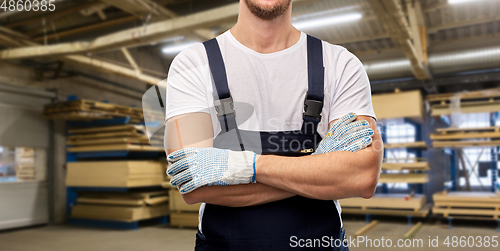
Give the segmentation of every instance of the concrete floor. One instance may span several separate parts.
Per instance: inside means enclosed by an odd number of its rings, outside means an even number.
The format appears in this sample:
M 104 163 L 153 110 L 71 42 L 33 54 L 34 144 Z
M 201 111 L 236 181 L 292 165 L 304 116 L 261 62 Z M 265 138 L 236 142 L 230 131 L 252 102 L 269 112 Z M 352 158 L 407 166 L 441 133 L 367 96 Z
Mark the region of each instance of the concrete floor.
M 182 251 L 193 250 L 195 229 L 179 229 L 155 226 L 142 228 L 138 231 L 128 231 L 108 230 L 62 225 L 60 226 L 47 226 L 0 233 L 0 250 L 5 251 L 113 251 L 165 250 Z M 421 229 L 414 237 L 423 240 L 424 247 L 418 248 L 399 248 L 393 247 L 389 250 L 453 250 L 452 246 L 447 249 L 443 242 L 447 236 L 500 236 L 500 232 L 496 231 L 491 225 L 483 228 L 479 227 L 457 226 L 449 230 L 446 224 L 424 224 Z M 365 235 L 373 240 L 383 237 L 387 239 L 392 239 L 393 245 L 412 227 L 402 223 L 393 223 L 381 222 Z M 344 221 L 348 238 L 365 225 L 364 221 Z M 439 237 L 439 248 L 429 248 L 428 242 L 429 237 L 434 238 Z M 364 245 L 360 247 L 350 247 L 350 250 L 388 250 L 387 248 L 369 248 Z M 499 247 L 483 248 L 467 248 L 463 250 L 499 250 Z

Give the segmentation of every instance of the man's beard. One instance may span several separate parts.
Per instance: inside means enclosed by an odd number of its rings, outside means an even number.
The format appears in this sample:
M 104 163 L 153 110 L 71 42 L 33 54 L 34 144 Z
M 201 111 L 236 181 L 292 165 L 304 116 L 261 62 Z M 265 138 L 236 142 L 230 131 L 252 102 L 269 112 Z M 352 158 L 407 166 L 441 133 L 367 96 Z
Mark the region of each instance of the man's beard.
M 281 4 L 267 8 L 256 4 L 253 0 L 245 0 L 248 7 L 253 14 L 261 19 L 266 20 L 273 20 L 281 16 L 290 8 L 292 0 L 287 0 Z

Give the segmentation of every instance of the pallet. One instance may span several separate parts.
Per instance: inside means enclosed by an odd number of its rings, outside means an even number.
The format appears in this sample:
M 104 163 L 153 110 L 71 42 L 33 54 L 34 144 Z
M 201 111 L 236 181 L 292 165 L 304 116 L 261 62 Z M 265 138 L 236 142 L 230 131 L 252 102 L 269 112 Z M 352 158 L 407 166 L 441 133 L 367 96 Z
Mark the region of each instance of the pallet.
M 172 212 L 170 215 L 170 225 L 176 227 L 183 228 L 188 227 L 193 228 L 197 228 L 199 223 L 199 217 L 198 213 L 186 212 Z
M 426 217 L 429 213 L 431 208 L 431 204 L 427 204 L 417 211 L 410 210 L 392 209 L 358 209 L 346 208 L 342 208 L 342 214 L 351 214 L 372 215 L 378 215 L 399 216 L 403 216 L 422 217 Z
M 500 196 L 494 193 L 486 192 L 452 192 L 448 193 L 440 192 L 433 195 L 435 205 L 433 208 L 433 213 L 436 214 L 443 215 L 443 217 L 468 217 L 492 219 L 498 219 L 500 215 Z
M 478 208 L 480 209 L 475 209 L 451 208 L 447 208 L 433 207 L 432 210 L 433 214 L 441 215 L 444 217 L 451 217 L 455 218 L 462 217 L 467 217 L 487 219 L 495 220 L 499 219 L 500 214 L 500 210 L 493 210 Z
M 399 143 L 385 143 L 384 146 L 385 149 L 404 148 L 425 148 L 427 147 L 425 142 L 423 141 L 417 141 L 417 142 Z
M 378 183 L 411 183 L 415 184 L 422 183 L 426 183 L 430 180 L 427 173 L 381 173 L 380 176 Z
M 351 198 L 339 200 L 339 202 L 343 210 L 347 208 L 354 209 L 359 209 L 363 210 L 370 209 L 375 209 L 408 210 L 418 212 L 425 204 L 427 199 L 425 195 L 417 195 L 410 197 L 406 199 L 407 195 L 403 194 L 386 194 L 380 195 L 376 194 L 376 195 L 369 199 L 357 198 Z

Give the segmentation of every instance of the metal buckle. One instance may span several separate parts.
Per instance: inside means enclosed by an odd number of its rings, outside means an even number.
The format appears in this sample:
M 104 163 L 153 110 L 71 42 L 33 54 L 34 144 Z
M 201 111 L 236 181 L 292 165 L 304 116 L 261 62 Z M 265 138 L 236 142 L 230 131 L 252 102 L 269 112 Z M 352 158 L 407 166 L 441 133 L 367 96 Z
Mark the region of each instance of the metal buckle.
M 304 102 L 304 111 L 303 116 L 308 116 L 316 118 L 321 120 L 321 114 L 323 106 L 323 101 L 318 101 L 310 99 L 306 99 Z
M 217 115 L 219 116 L 223 116 L 229 114 L 235 113 L 233 101 L 232 97 L 230 97 L 228 98 L 216 100 L 214 102 L 216 112 L 217 110 Z

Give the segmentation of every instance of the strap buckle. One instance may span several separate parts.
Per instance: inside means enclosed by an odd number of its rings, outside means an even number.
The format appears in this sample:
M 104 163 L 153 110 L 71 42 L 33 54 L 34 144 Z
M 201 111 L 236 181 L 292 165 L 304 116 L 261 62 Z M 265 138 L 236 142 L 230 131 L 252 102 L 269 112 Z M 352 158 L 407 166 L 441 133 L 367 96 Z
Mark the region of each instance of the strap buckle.
M 230 114 L 235 113 L 233 101 L 232 97 L 230 97 L 223 99 L 219 99 L 214 101 L 215 109 L 217 112 L 218 117 Z
M 319 101 L 310 99 L 305 98 L 307 99 L 304 102 L 304 111 L 303 116 L 307 116 L 316 118 L 320 120 L 321 120 L 321 114 L 323 106 L 323 101 Z

